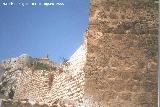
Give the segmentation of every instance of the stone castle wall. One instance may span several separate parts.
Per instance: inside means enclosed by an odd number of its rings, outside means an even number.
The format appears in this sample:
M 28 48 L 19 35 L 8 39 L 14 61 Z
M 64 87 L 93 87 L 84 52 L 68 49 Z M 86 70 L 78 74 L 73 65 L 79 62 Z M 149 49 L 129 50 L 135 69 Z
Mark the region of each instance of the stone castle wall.
M 59 75 L 54 79 L 52 88 L 51 89 L 50 94 L 51 98 L 55 100 L 56 99 L 60 98 L 64 100 L 69 100 L 77 104 L 78 103 L 82 103 L 82 99 L 84 95 L 84 84 L 85 82 L 84 77 L 84 73 L 83 68 L 85 64 L 86 51 L 85 44 L 84 44 L 73 54 L 68 62 L 69 63 L 68 67 L 66 67 L 63 73 Z
M 18 83 L 14 98 L 15 99 L 29 99 L 30 102 L 34 102 L 49 104 L 55 103 L 59 100 L 63 100 L 66 104 L 80 106 L 79 104 L 84 107 L 157 107 L 158 90 L 157 83 L 157 75 L 158 37 L 157 39 L 158 31 L 158 4 L 153 0 L 90 0 L 90 12 L 89 25 L 86 33 L 85 34 L 85 41 L 83 45 L 72 55 L 70 59 L 67 63 L 67 66 L 63 66 L 63 72 L 58 73 L 54 73 L 50 71 L 37 71 L 25 70 L 22 74 L 18 79 Z
M 68 60 L 69 65 L 65 67 L 64 66 L 64 71 L 59 74 L 60 73 L 54 73 L 54 71 L 42 71 L 44 70 L 32 71 L 31 69 L 25 70 L 22 74 L 18 79 L 18 82 L 16 91 L 14 96 L 14 100 L 23 100 L 27 99 L 32 103 L 42 103 L 51 105 L 58 100 L 63 100 L 65 103 L 73 105 L 77 105 L 80 103 L 82 103 L 82 98 L 84 94 L 84 74 L 83 69 L 85 62 L 85 58 L 86 50 L 85 45 L 82 45 L 71 57 L 69 61 Z M 51 84 L 49 84 L 50 80 L 49 76 L 51 75 L 52 76 L 52 80 L 53 79 Z
M 45 101 L 45 97 L 49 91 L 50 87 L 49 89 L 49 83 L 48 85 L 49 81 L 49 73 L 51 73 L 47 71 L 34 71 L 34 72 L 30 69 L 28 69 L 23 72 L 19 78 L 17 78 L 18 81 L 14 97 L 14 99 L 19 99 L 24 100 L 28 99 L 31 102 L 43 102 Z M 43 72 L 44 72 L 46 73 L 44 74 Z
M 154 2 L 156 0 L 95 0 L 91 0 L 90 7 L 90 15 L 88 31 L 86 33 L 87 45 L 87 49 L 86 64 L 84 68 L 86 82 L 85 91 L 84 103 L 85 107 L 157 107 L 158 90 L 157 83 L 157 67 L 158 45 L 158 4 Z

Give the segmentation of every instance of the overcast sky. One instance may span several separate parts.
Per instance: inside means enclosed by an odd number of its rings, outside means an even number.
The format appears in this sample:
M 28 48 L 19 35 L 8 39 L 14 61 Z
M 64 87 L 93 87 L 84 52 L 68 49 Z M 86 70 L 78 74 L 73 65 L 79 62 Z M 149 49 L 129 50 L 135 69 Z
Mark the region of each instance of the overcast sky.
M 32 0 L 35 2 L 60 2 L 64 3 L 64 6 L 48 6 L 50 7 L 42 6 L 23 6 L 25 7 L 19 6 L 0 6 L 0 60 L 11 57 L 15 57 L 20 55 L 24 53 L 28 54 L 34 57 L 40 57 L 45 55 L 48 54 L 50 58 L 51 59 L 59 62 L 60 61 L 60 57 L 63 57 L 68 59 L 76 50 L 79 47 L 83 40 L 83 33 L 85 32 L 88 25 L 89 5 L 89 0 Z M 13 0 L 12 1 L 18 2 L 20 1 L 25 3 L 29 0 Z M 1 1 L 0 1 L 1 4 L 3 2 Z

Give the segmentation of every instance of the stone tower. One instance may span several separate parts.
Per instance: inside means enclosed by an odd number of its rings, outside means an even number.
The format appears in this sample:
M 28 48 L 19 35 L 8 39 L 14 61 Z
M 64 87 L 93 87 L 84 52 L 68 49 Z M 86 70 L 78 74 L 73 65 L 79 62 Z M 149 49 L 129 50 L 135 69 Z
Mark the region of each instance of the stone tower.
M 87 45 L 87 49 L 86 64 L 84 68 L 86 83 L 84 103 L 84 107 L 157 107 L 158 90 L 157 83 L 157 67 L 158 45 L 158 5 L 155 0 L 90 0 L 90 12 L 89 25 L 88 29 L 86 33 Z

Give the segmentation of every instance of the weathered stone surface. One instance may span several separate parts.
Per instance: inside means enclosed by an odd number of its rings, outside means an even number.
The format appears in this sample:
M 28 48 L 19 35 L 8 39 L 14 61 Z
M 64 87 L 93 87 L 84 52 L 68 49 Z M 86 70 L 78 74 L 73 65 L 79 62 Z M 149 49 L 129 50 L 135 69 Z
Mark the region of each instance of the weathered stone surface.
M 33 59 L 29 56 L 25 54 L 22 55 L 16 58 L 10 58 L 6 60 L 3 60 L 0 65 L 0 69 L 3 71 L 0 71 L 4 73 L 2 74 L 1 75 L 0 81 L 1 79 L 0 86 L 0 94 L 4 95 L 9 98 L 12 98 L 13 96 L 12 94 L 15 90 L 17 83 L 17 77 L 19 77 L 23 71 L 24 69 L 22 68 L 25 68 Z
M 85 97 L 84 101 L 85 103 L 85 107 L 157 107 L 157 97 L 158 93 L 157 80 L 157 67 L 158 45 L 158 4 L 153 0 L 140 0 L 142 1 L 134 0 L 91 0 L 90 5 L 90 12 L 89 25 L 88 29 L 86 33 L 87 45 L 87 51 L 86 64 L 84 68 L 85 74 L 86 83 L 85 90 Z
M 82 99 L 84 95 L 84 82 L 85 84 L 83 68 L 85 63 L 86 51 L 85 44 L 83 44 L 71 57 L 69 61 L 66 62 L 66 64 L 58 65 L 60 66 L 57 71 L 53 70 L 49 71 L 45 70 L 34 70 L 34 73 L 32 69 L 26 69 L 25 72 L 22 73 L 20 77 L 17 78 L 17 85 L 14 96 L 14 100 L 22 100 L 27 99 L 32 103 L 40 102 L 40 103 L 49 105 L 50 107 L 52 104 L 56 104 L 59 103 L 63 101 L 63 103 L 71 106 L 75 105 L 79 106 L 78 105 L 82 103 Z
M 38 107 L 113 107 L 157 107 L 157 101 L 158 91 L 157 76 L 158 38 L 158 4 L 153 0 L 90 0 L 90 10 L 89 25 L 85 35 L 84 43 L 80 47 L 71 57 L 70 59 L 63 64 L 53 68 L 55 69 L 39 70 L 34 70 L 30 67 L 24 70 L 20 69 L 19 72 L 15 69 L 16 72 L 11 77 L 17 76 L 12 79 L 16 80 L 14 99 L 13 101 L 4 101 L 2 107 L 31 107 L 29 106 Z M 27 58 L 24 58 L 7 62 L 2 70 L 6 69 L 7 73 L 3 75 L 11 81 L 10 75 L 9 74 L 14 68 L 22 68 L 26 65 L 28 61 L 20 61 Z M 53 65 L 45 58 L 38 60 L 41 62 L 49 65 Z M 14 62 L 14 64 L 10 64 L 10 62 Z M 3 85 L 6 81 L 2 81 Z M 13 81 L 9 83 L 15 84 Z M 7 90 L 11 88 L 10 87 L 5 89 Z

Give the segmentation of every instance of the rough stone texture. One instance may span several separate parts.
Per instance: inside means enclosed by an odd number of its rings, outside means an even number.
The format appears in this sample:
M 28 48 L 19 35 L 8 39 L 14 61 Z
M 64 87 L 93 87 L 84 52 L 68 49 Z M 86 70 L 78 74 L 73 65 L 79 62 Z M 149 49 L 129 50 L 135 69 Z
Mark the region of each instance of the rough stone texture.
M 29 69 L 22 73 L 21 77 L 17 79 L 19 80 L 18 81 L 14 97 L 14 99 L 29 99 L 29 101 L 34 102 L 44 102 L 44 99 L 47 94 L 48 91 L 49 93 L 49 76 L 50 72 L 44 71 L 36 71 L 33 73 L 33 71 Z M 44 74 L 43 72 L 44 72 L 46 73 Z
M 14 101 L 3 101 L 2 106 L 7 107 L 18 107 L 16 106 L 25 107 L 49 107 L 47 106 L 56 107 L 131 107 L 156 107 L 157 105 L 158 92 L 157 81 L 158 38 L 157 39 L 158 31 L 158 4 L 153 0 L 90 0 L 90 12 L 89 25 L 85 35 L 84 43 L 80 47 L 71 57 L 68 61 L 61 65 L 58 65 L 58 70 L 35 70 L 34 73 L 32 68 L 26 68 L 25 65 L 30 61 L 28 56 L 18 58 L 6 61 L 5 66 L 0 69 L 8 71 L 3 74 L 7 78 L 3 80 L 10 81 L 11 85 L 7 85 L 7 91 L 13 84 L 15 88 Z M 48 62 L 48 58 L 43 58 L 38 61 L 47 64 L 52 65 L 52 62 Z M 13 75 L 9 75 L 11 71 Z
M 20 102 L 8 101 L 3 100 L 2 103 L 1 107 L 49 107 L 48 105 L 44 104 L 39 105 L 41 104 L 33 104 L 33 105 L 28 102 L 22 101 L 23 102 L 18 101 Z M 51 106 L 50 107 L 59 107 L 57 105 L 53 106 L 55 105 Z
M 86 64 L 84 68 L 86 82 L 84 102 L 84 107 L 156 107 L 157 105 L 158 92 L 157 81 L 157 67 L 158 45 L 158 37 L 157 39 L 158 31 L 158 4 L 153 0 L 91 0 L 90 7 L 90 14 L 89 25 L 88 29 L 86 33 L 87 45 L 87 51 Z
M 39 70 L 33 72 L 31 69 L 25 70 L 17 80 L 17 86 L 15 91 L 14 100 L 24 100 L 28 99 L 30 103 L 40 103 L 44 104 L 53 105 L 54 103 L 57 104 L 57 101 L 62 101 L 67 105 L 74 105 L 79 106 L 82 102 L 82 98 L 84 95 L 84 75 L 83 68 L 85 63 L 86 51 L 85 44 L 83 44 L 71 57 L 69 61 L 68 62 L 67 61 L 68 65 L 62 65 L 62 67 L 63 69 L 61 73 L 60 70 L 57 72 L 53 71 L 49 71 Z M 52 78 L 51 82 L 50 80 L 50 75 Z
M 2 61 L 2 63 L 0 63 L 0 69 L 3 70 L 3 75 L 1 75 L 0 90 L 0 94 L 3 94 L 8 97 L 11 90 L 11 89 L 14 90 L 15 90 L 17 82 L 17 78 L 20 77 L 23 71 L 23 67 L 24 69 L 33 59 L 29 56 L 25 54 L 24 54 L 20 56 L 15 58 L 10 58 Z

